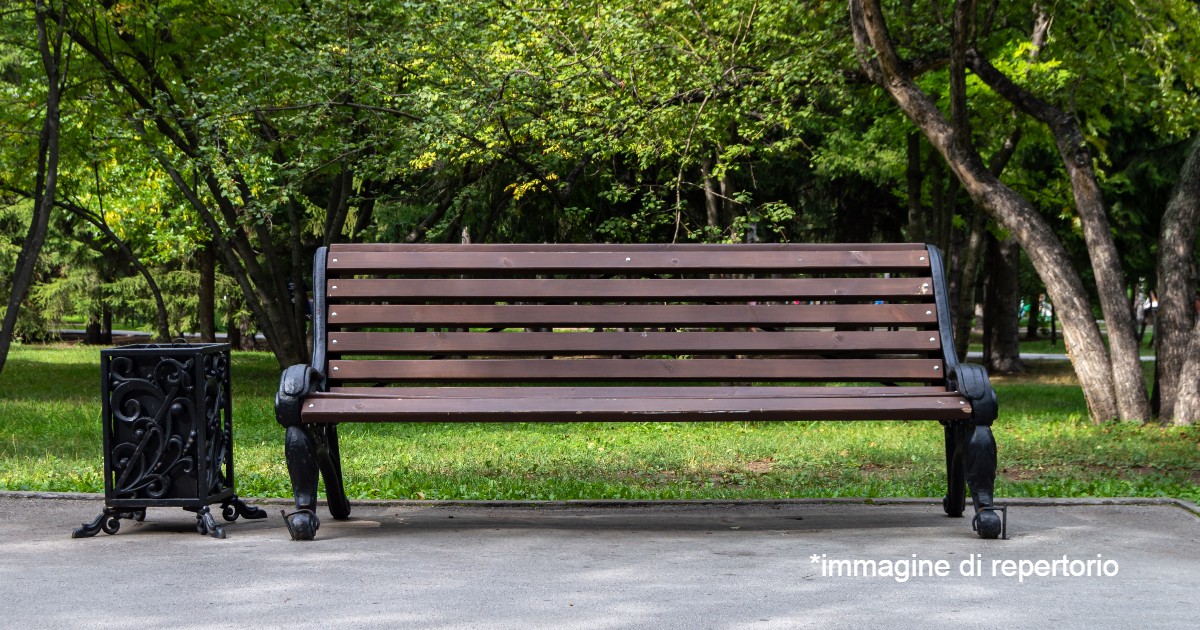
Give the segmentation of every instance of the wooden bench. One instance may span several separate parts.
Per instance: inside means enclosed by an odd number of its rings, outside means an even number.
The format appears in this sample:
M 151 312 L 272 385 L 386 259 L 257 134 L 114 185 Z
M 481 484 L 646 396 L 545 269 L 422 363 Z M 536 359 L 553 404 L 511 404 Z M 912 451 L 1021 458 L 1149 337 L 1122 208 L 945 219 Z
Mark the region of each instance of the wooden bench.
M 286 455 L 298 510 L 286 518 L 293 539 L 311 540 L 320 524 L 316 514 L 318 475 L 324 478 L 329 510 L 335 519 L 348 518 L 336 429 L 341 422 L 451 422 L 931 420 L 944 424 L 948 490 L 942 505 L 949 516 L 962 516 L 968 484 L 976 513 L 972 526 L 986 539 L 1000 535 L 1001 520 L 992 504 L 996 461 L 991 425 L 997 414 L 996 398 L 983 367 L 958 363 L 954 351 L 941 254 L 932 246 L 908 244 L 801 245 L 344 245 L 320 249 L 314 258 L 313 363 L 285 369 L 276 401 L 277 420 L 286 428 Z

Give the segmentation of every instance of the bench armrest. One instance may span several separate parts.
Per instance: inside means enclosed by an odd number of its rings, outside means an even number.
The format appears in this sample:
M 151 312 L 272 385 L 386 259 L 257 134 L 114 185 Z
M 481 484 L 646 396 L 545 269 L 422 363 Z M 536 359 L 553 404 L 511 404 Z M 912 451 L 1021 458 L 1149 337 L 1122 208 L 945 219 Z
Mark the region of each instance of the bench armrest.
M 314 391 L 319 391 L 324 380 L 324 376 L 320 372 L 309 365 L 297 364 L 286 368 L 281 376 L 280 385 L 275 400 L 276 421 L 284 427 L 297 426 L 301 425 L 300 416 L 301 408 L 305 398 Z
M 995 391 L 991 385 L 987 371 L 983 366 L 972 364 L 959 364 L 955 372 L 950 375 L 950 387 L 970 400 L 972 407 L 972 418 L 977 426 L 990 426 L 998 416 L 998 403 Z

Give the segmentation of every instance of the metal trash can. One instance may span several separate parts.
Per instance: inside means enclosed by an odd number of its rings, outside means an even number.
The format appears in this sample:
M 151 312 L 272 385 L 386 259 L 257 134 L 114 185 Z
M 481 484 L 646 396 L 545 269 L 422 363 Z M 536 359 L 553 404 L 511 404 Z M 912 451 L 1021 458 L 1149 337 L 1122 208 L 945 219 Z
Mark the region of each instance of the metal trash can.
M 101 530 L 113 535 L 120 529 L 120 519 L 144 520 L 147 507 L 179 507 L 196 513 L 198 532 L 224 539 L 224 529 L 217 524 L 208 506 L 219 502 L 224 520 L 266 518 L 266 511 L 242 503 L 234 491 L 229 344 L 134 344 L 101 351 L 102 399 L 102 423 L 104 454 L 105 508 L 96 519 L 72 531 L 72 538 L 95 536 Z

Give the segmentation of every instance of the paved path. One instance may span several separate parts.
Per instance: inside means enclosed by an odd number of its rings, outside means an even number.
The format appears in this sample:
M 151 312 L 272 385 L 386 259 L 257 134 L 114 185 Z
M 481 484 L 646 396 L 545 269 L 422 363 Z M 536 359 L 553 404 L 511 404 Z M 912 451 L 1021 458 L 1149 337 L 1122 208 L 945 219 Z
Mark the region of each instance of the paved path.
M 1043 353 L 1028 353 L 1022 352 L 1019 359 L 1026 360 L 1050 360 L 1067 361 L 1069 357 L 1065 354 Z M 967 358 L 970 361 L 980 361 L 984 358 L 982 352 L 973 351 L 968 353 Z M 1155 360 L 1155 355 L 1142 355 L 1139 357 L 1142 362 L 1151 362 Z
M 355 506 L 353 520 L 339 523 L 325 516 L 316 542 L 290 542 L 276 503 L 257 502 L 271 512 L 270 519 L 229 524 L 225 541 L 196 535 L 193 516 L 178 509 L 153 509 L 144 523 L 125 523 L 118 534 L 72 541 L 69 530 L 100 512 L 101 498 L 40 498 L 36 495 L 0 493 L 0 594 L 5 628 L 327 627 L 428 628 L 931 628 L 1185 628 L 1200 619 L 1200 518 L 1191 504 L 1014 504 L 1010 511 L 1010 540 L 982 541 L 971 533 L 968 519 L 948 519 L 929 501 L 815 503 L 807 501 L 764 503 L 498 506 L 385 503 Z M 913 563 L 923 561 L 926 575 L 914 576 Z M 1063 577 L 1064 570 L 1092 574 Z

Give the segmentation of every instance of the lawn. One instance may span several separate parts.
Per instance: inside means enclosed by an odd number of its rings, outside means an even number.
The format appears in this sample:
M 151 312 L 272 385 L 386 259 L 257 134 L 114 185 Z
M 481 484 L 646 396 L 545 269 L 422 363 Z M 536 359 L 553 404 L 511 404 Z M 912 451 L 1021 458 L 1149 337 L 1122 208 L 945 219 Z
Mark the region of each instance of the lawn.
M 431 424 L 344 425 L 341 434 L 347 489 L 351 497 L 434 499 L 709 499 L 812 497 L 939 497 L 945 492 L 941 426 L 933 422 L 777 423 Z M 996 378 L 1002 413 L 995 427 L 1001 468 L 997 488 L 998 497 L 1171 496 L 1200 501 L 1200 427 L 1181 428 L 1122 424 L 1092 425 L 1087 419 L 1083 398 L 1068 363 L 1033 361 L 1030 375 Z M 15 346 L 0 381 L 0 490 L 103 492 L 102 451 L 100 444 L 99 349 L 59 346 Z M 235 352 L 233 380 L 236 484 L 242 496 L 290 496 L 282 445 L 283 431 L 274 421 L 272 402 L 279 372 L 272 357 L 264 353 Z
M 1047 334 L 1032 340 L 1025 339 L 1023 331 L 1021 337 L 1020 346 L 1022 354 L 1051 354 L 1062 355 L 1066 353 L 1061 331 L 1053 344 Z M 1155 349 L 1150 341 L 1154 330 L 1147 330 L 1139 346 L 1139 352 L 1142 357 L 1155 356 Z M 981 334 L 975 331 L 970 338 L 969 350 L 973 352 L 982 352 L 983 347 Z M 1108 338 L 1104 335 L 1103 339 L 1107 347 Z

